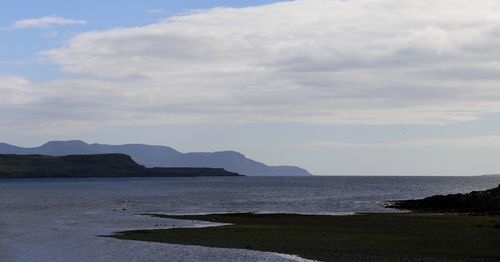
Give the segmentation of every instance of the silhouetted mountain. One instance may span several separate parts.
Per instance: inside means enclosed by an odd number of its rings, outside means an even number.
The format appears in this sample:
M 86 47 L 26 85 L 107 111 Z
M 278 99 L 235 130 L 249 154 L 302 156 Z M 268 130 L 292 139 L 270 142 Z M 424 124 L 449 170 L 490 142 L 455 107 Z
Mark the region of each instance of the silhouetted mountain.
M 238 170 L 238 173 L 252 175 L 285 176 L 297 176 L 312 175 L 306 170 L 301 168 L 289 166 L 279 166 L 271 167 L 259 162 L 246 158 L 243 154 L 232 151 L 223 151 L 225 152 L 203 153 L 190 153 L 182 154 L 180 158 L 178 158 L 175 164 L 176 166 L 195 167 L 223 167 L 227 170 Z
M 312 175 L 306 170 L 298 167 L 288 166 L 269 166 L 259 162 L 246 158 L 243 154 L 231 151 L 208 153 L 181 153 L 170 147 L 164 146 L 157 146 L 138 144 L 115 145 L 95 144 L 88 144 L 82 141 L 51 141 L 39 147 L 29 148 L 18 147 L 6 144 L 0 144 L 0 154 L 21 154 L 19 155 L 34 154 L 56 156 L 98 154 L 108 154 L 117 153 L 129 155 L 136 162 L 147 167 L 194 167 L 223 168 L 228 171 L 251 176 L 307 176 Z
M 27 150 L 26 150 L 23 148 L 18 147 L 3 143 L 0 143 L 0 152 L 2 152 L 2 154 L 25 154 Z
M 189 177 L 212 176 L 237 176 L 239 175 L 219 168 L 146 168 L 133 161 L 130 156 L 123 154 L 78 155 L 62 156 L 32 155 L 14 155 L 0 154 L 0 178 L 80 178 L 95 177 L 99 178 L 104 177 Z

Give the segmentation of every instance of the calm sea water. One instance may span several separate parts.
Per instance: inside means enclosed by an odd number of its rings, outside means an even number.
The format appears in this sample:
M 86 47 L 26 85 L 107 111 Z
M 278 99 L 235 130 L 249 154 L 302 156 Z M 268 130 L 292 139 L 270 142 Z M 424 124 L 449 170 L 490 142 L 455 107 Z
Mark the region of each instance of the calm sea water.
M 10 204 L 22 205 L 23 202 L 45 204 L 50 203 L 54 205 L 77 204 L 84 202 L 98 203 L 105 202 L 138 212 L 157 212 L 182 214 L 191 213 L 239 212 L 333 213 L 354 212 L 393 212 L 382 207 L 384 201 L 402 199 L 419 198 L 436 194 L 459 193 L 496 187 L 500 182 L 500 177 L 242 177 L 240 178 L 163 178 L 128 179 L 20 180 L 8 180 L 0 181 L 0 203 L 4 208 Z
M 500 182 L 500 177 L 269 177 L 239 177 L 235 178 L 174 178 L 41 180 L 0 180 L 0 261 L 288 261 L 296 259 L 275 254 L 250 251 L 181 246 L 110 239 L 95 236 L 124 230 L 150 228 L 167 228 L 183 226 L 202 226 L 206 224 L 188 221 L 183 222 L 152 218 L 139 214 L 146 213 L 191 214 L 196 213 L 243 212 L 270 212 L 332 214 L 341 214 L 355 212 L 395 212 L 382 207 L 385 201 L 403 199 L 420 198 L 436 194 L 459 193 L 496 187 Z

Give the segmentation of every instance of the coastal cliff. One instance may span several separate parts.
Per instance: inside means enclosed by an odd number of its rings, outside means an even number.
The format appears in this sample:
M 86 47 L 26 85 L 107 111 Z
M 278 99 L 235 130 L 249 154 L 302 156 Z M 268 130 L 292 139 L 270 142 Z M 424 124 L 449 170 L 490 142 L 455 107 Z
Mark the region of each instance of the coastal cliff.
M 33 155 L 0 155 L 0 178 L 76 178 L 99 177 L 189 177 L 212 176 L 239 176 L 239 174 L 227 171 L 221 168 L 147 168 L 134 162 L 128 155 L 120 154 L 103 154 L 99 155 L 81 155 L 59 156 Z

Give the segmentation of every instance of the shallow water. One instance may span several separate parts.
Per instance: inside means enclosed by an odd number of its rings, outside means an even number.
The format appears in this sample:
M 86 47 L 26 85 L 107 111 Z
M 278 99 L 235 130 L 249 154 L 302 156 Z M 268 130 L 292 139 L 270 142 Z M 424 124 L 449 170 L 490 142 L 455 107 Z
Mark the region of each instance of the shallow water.
M 492 188 L 500 184 L 500 177 L 311 177 L 303 178 L 295 177 L 285 178 L 242 177 L 238 178 L 158 178 L 134 179 L 8 180 L 0 181 L 0 261 L 288 261 L 296 259 L 271 253 L 161 244 L 119 240 L 95 236 L 131 229 L 162 228 L 194 226 L 206 226 L 206 223 L 160 219 L 139 214 L 143 213 L 158 213 L 181 214 L 230 212 L 270 212 L 332 214 L 343 214 L 353 212 L 395 212 L 382 207 L 384 201 L 401 199 L 418 198 L 436 194 L 455 193 Z

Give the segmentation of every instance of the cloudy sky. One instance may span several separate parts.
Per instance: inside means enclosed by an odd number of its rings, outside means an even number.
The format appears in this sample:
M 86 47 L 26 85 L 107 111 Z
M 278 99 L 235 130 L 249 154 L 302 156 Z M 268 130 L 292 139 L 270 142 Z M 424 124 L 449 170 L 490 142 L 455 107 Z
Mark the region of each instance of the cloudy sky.
M 4 142 L 25 146 L 36 146 L 48 140 L 80 139 L 90 142 L 118 144 L 131 142 L 170 145 L 182 151 L 236 150 L 265 163 L 300 165 L 319 175 L 471 175 L 500 172 L 500 15 L 500 2 L 493 0 L 476 1 L 466 0 L 314 0 L 274 1 L 270 0 L 216 1 L 211 0 L 161 1 L 112 0 L 108 1 L 18 0 L 1 2 L 0 10 L 0 139 Z

